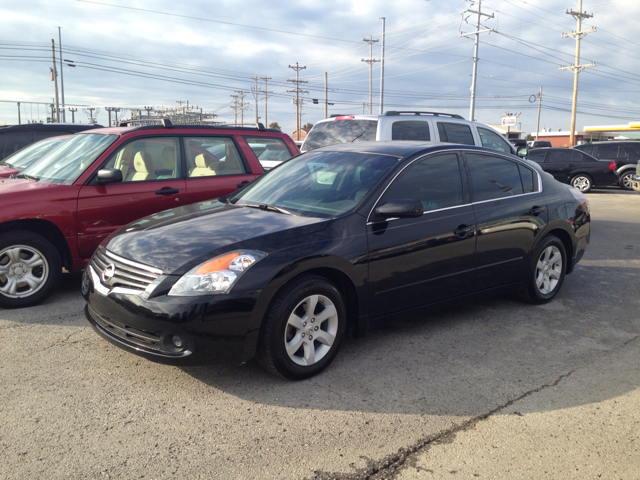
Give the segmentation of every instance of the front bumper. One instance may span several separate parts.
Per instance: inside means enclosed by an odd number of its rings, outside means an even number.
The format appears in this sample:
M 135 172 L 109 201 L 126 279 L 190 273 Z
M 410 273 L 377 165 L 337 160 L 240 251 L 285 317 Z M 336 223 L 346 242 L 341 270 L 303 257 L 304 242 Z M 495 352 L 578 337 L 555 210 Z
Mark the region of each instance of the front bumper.
M 255 307 L 260 291 L 196 297 L 171 297 L 164 295 L 153 297 L 110 292 L 106 295 L 99 292 L 100 286 L 95 273 L 89 264 L 83 278 L 83 295 L 86 301 L 85 314 L 88 321 L 99 335 L 120 348 L 154 361 L 176 365 L 203 365 L 210 364 L 243 363 L 254 355 L 261 321 L 256 318 Z

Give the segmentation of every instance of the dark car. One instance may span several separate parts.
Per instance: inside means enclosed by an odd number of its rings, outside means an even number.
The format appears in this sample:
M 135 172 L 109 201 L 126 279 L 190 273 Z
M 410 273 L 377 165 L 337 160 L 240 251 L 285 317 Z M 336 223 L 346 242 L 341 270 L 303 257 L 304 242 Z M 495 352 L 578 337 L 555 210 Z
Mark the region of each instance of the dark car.
M 43 156 L 57 146 L 71 135 L 61 135 L 63 136 L 50 137 L 31 144 L 10 155 L 0 162 L 0 178 L 6 178 L 16 174 Z
M 46 138 L 68 134 L 72 134 L 90 129 L 98 128 L 102 125 L 80 124 L 66 124 L 62 123 L 58 124 L 49 124 L 32 123 L 28 124 L 14 125 L 0 127 L 0 160 L 1 160 L 28 145 L 32 143 Z
M 292 158 L 239 191 L 222 198 L 162 212 L 130 224 L 103 241 L 85 271 L 82 284 L 87 319 L 100 335 L 123 349 L 154 360 L 178 364 L 245 362 L 255 357 L 265 369 L 291 379 L 304 379 L 321 371 L 333 360 L 347 331 L 363 336 L 368 328 L 398 318 L 432 311 L 435 305 L 464 298 L 517 290 L 527 301 L 538 304 L 550 301 L 583 255 L 590 239 L 590 216 L 586 196 L 558 182 L 532 162 L 481 147 L 396 141 L 359 143 L 326 147 Z
M 615 161 L 615 169 L 618 176 L 618 185 L 625 190 L 632 190 L 632 178 L 635 174 L 636 166 L 640 158 L 640 141 L 636 140 L 622 140 L 620 141 L 608 141 L 596 142 L 575 146 L 573 148 L 588 154 L 602 161 Z
M 601 161 L 587 154 L 571 149 L 559 148 L 545 148 L 533 149 L 528 152 L 527 159 L 537 162 L 543 170 L 551 174 L 558 181 L 569 184 L 584 193 L 589 192 L 592 187 L 600 187 L 617 185 L 618 179 L 615 169 L 615 162 L 609 161 Z
M 57 285 L 63 268 L 70 272 L 84 269 L 100 242 L 123 225 L 145 216 L 177 206 L 198 202 L 230 193 L 265 173 L 253 149 L 268 143 L 278 144 L 292 156 L 299 153 L 290 136 L 275 130 L 266 129 L 261 124 L 254 128 L 240 127 L 191 125 L 174 125 L 166 122 L 162 125 L 95 129 L 73 135 L 62 144 L 11 178 L 0 179 L 0 308 L 20 308 L 35 304 L 46 298 Z

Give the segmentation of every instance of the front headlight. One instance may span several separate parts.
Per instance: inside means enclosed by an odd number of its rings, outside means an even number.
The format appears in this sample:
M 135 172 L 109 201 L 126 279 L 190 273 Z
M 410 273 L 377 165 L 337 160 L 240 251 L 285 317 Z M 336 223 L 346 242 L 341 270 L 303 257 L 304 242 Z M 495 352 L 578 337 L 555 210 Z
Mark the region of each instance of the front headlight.
M 243 273 L 258 261 L 266 256 L 266 252 L 247 250 L 239 250 L 216 257 L 195 267 L 181 277 L 172 287 L 167 295 L 174 296 L 195 296 L 207 294 L 227 294 Z

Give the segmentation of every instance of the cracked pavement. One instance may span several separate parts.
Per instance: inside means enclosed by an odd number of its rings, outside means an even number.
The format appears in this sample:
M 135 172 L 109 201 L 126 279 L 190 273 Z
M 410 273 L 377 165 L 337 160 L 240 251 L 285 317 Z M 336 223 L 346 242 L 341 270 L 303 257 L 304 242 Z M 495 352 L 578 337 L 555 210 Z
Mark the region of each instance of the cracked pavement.
M 593 234 L 589 250 L 552 304 L 527 306 L 506 295 L 442 311 L 421 319 L 399 318 L 395 324 L 371 332 L 367 338 L 347 341 L 333 365 L 322 375 L 296 384 L 268 375 L 252 363 L 242 366 L 177 368 L 153 363 L 120 350 L 97 337 L 83 318 L 79 275 L 66 275 L 60 290 L 44 304 L 24 310 L 0 310 L 0 478 L 201 478 L 416 479 L 447 478 L 640 478 L 640 219 L 640 195 L 608 188 L 590 194 Z

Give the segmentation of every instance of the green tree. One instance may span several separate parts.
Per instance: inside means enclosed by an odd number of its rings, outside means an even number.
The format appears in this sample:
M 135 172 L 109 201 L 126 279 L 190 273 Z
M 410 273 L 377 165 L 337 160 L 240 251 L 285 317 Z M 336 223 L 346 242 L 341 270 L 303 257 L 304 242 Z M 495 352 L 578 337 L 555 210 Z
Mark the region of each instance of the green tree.
M 268 128 L 273 129 L 280 131 L 281 131 L 281 129 L 280 125 L 276 122 L 273 122 L 269 124 Z
M 312 123 L 307 123 L 301 127 L 303 131 L 307 132 L 307 133 L 312 129 L 313 125 Z

